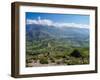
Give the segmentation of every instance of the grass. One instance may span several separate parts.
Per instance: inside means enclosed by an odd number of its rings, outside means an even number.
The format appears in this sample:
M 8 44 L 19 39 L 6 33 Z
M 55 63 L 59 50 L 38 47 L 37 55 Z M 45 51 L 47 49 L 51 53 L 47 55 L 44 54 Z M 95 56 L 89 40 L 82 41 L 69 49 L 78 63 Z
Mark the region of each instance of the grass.
M 33 43 L 29 45 L 30 44 L 27 44 L 26 49 L 26 64 L 27 68 L 29 66 L 28 63 L 32 63 L 32 61 L 35 61 L 37 64 L 37 61 L 39 61 L 38 63 L 42 65 L 47 64 L 52 64 L 52 63 L 56 65 L 76 65 L 89 64 L 89 48 L 88 46 L 76 47 L 74 46 L 73 48 L 72 44 L 71 44 L 67 42 L 67 43 L 63 41 L 61 42 L 56 42 L 58 41 L 54 42 L 50 43 L 51 42 L 45 42 L 44 40 L 45 44 L 36 42 L 37 43 Z M 73 53 L 74 55 L 71 54 Z M 74 43 L 73 45 L 75 45 Z M 85 46 L 85 43 L 84 44 Z

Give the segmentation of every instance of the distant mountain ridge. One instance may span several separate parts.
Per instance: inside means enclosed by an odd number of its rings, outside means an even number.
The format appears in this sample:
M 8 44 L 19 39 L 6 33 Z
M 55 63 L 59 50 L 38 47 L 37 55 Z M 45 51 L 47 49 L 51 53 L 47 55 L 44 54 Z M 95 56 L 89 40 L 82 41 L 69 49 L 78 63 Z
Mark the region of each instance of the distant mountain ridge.
M 33 40 L 44 39 L 48 38 L 61 39 L 61 38 L 72 39 L 87 40 L 89 39 L 89 29 L 85 28 L 81 28 L 67 27 L 62 27 L 62 28 L 51 26 L 40 25 L 34 24 L 27 24 L 26 27 L 26 36 L 27 40 Z

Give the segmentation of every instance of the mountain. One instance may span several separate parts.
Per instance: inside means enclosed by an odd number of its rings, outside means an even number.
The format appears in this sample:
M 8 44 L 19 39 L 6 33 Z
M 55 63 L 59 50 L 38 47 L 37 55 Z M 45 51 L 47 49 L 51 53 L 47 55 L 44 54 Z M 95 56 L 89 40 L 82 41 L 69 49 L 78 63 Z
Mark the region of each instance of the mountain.
M 59 27 L 43 25 L 29 24 L 27 24 L 26 27 L 26 39 L 29 40 L 34 41 L 32 40 L 36 40 L 51 39 L 62 39 L 73 40 L 77 41 L 75 40 L 80 41 L 88 41 L 89 39 L 89 29 L 84 28 L 80 28 L 68 27 L 60 27 L 59 29 Z

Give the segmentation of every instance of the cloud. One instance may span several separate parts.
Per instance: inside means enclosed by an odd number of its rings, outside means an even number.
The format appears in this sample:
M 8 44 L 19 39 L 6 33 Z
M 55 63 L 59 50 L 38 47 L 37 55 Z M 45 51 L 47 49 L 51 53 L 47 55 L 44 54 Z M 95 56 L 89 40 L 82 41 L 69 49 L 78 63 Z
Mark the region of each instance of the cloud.
M 33 24 L 42 25 L 53 26 L 61 28 L 62 27 L 69 27 L 82 28 L 89 28 L 89 25 L 85 24 L 81 24 L 73 23 L 74 22 L 70 23 L 58 23 L 53 21 L 49 19 L 41 19 L 40 15 L 38 18 L 39 19 L 27 19 L 26 25 L 27 24 Z
M 52 26 L 53 24 L 53 22 L 51 20 L 47 19 L 41 19 L 41 17 L 37 17 L 39 18 L 37 20 L 27 19 L 27 24 L 34 24 L 45 25 Z

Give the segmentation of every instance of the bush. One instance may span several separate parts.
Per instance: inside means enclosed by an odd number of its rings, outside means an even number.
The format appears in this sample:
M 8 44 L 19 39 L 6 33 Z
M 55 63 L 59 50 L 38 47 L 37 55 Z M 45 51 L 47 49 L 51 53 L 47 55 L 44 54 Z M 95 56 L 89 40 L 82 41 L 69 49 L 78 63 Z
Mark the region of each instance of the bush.
M 55 59 L 51 57 L 50 59 L 52 63 L 55 63 Z
M 43 64 L 48 64 L 48 59 L 44 57 L 42 58 L 40 58 L 40 63 Z
M 38 60 L 38 56 L 33 56 L 32 59 L 34 60 Z
M 26 59 L 26 63 L 31 63 L 33 61 L 30 59 Z
M 70 56 L 77 57 L 75 58 L 81 57 L 81 53 L 76 49 L 74 50 L 73 51 L 70 55 Z
M 58 53 L 60 54 L 57 54 L 53 57 L 57 59 L 66 58 L 65 54 L 64 54 Z
M 56 64 L 61 64 L 61 62 L 59 61 L 57 61 Z
M 84 57 L 83 64 L 89 64 L 89 60 L 85 58 Z
M 65 63 L 68 65 L 76 65 L 83 64 L 87 64 L 88 62 L 88 61 L 81 58 L 70 57 L 70 60 L 66 60 Z
M 63 62 L 63 60 L 61 58 L 60 60 L 56 60 L 56 64 L 62 64 Z

